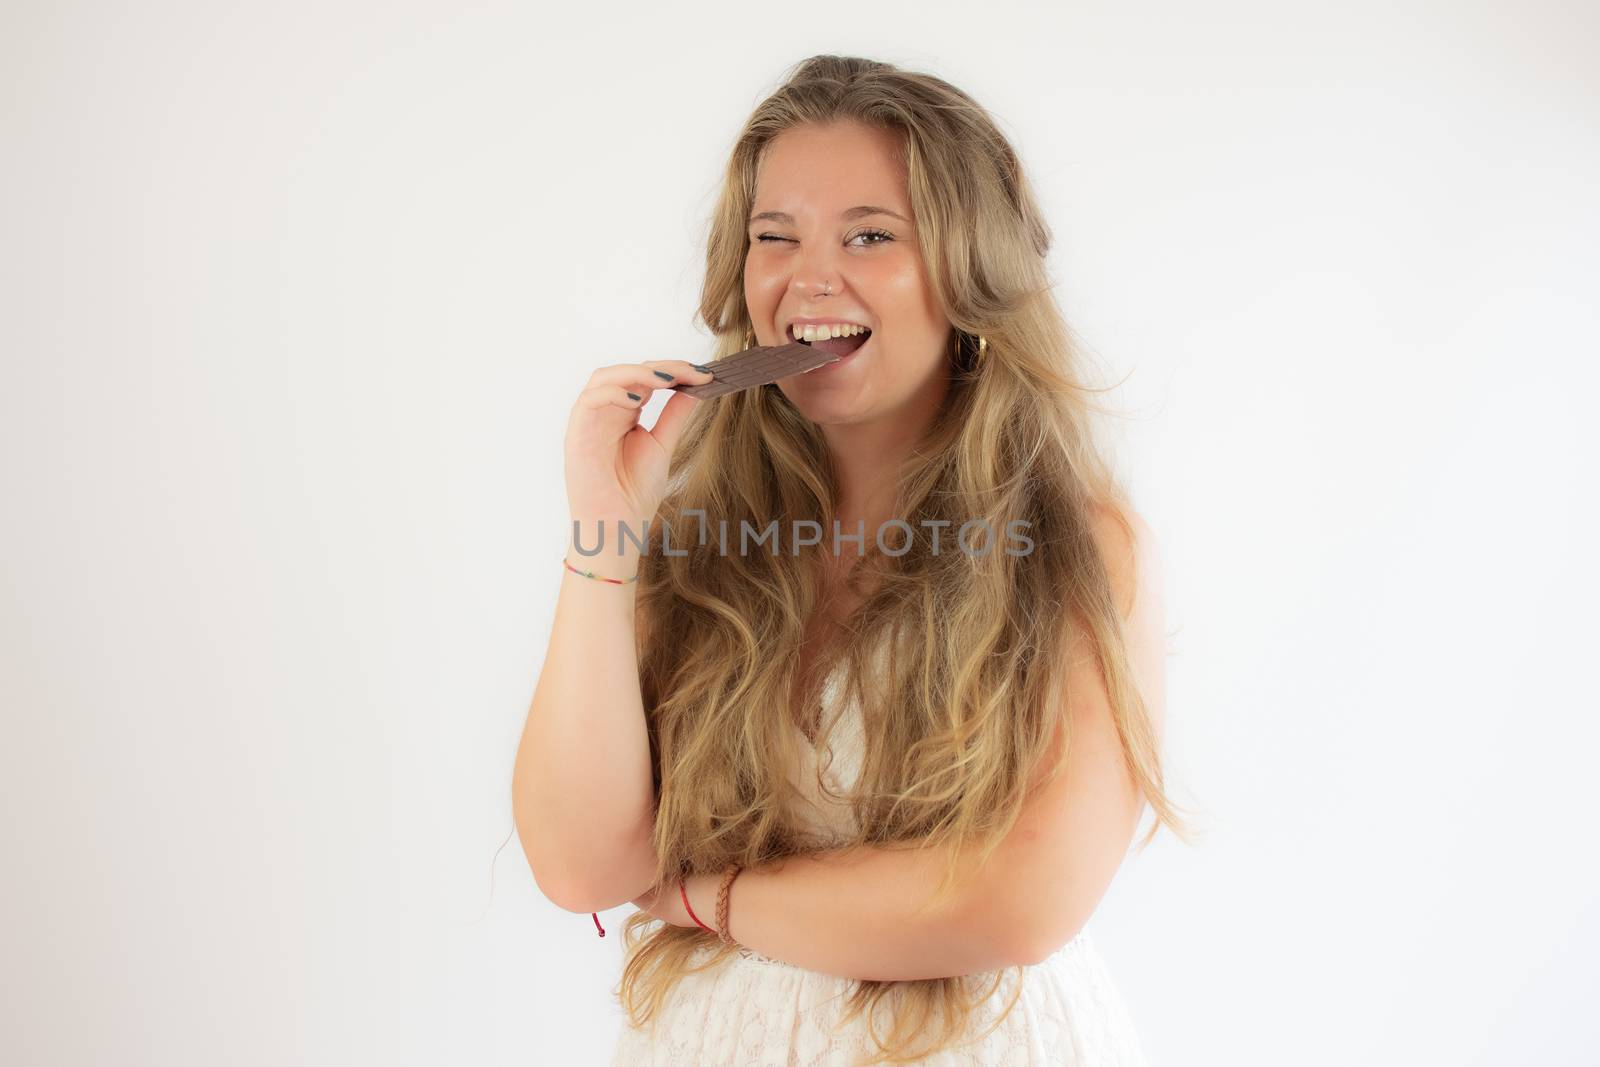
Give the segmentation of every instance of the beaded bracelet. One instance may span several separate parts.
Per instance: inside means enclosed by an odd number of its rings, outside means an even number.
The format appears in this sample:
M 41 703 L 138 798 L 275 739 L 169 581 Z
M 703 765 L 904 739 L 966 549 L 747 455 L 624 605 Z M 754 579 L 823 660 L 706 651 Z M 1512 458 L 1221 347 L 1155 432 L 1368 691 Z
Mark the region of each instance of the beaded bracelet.
M 591 571 L 581 570 L 572 566 L 564 557 L 563 563 L 567 570 L 589 579 L 615 584 L 628 584 L 637 580 L 638 574 L 626 579 L 617 579 L 600 576 Z

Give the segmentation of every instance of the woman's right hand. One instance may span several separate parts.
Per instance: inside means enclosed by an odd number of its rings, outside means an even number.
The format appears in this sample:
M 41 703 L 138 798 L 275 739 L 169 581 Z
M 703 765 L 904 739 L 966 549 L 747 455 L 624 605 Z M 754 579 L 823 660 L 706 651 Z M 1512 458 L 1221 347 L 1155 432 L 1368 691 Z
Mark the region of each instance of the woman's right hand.
M 654 516 L 665 492 L 670 457 L 687 417 L 698 399 L 675 391 L 661 411 L 651 431 L 639 424 L 637 415 L 655 390 L 679 384 L 703 384 L 712 380 L 712 374 L 685 360 L 655 360 L 611 365 L 595 370 L 570 412 L 565 441 L 565 473 L 570 512 L 574 518 L 623 520 L 642 535 L 644 522 Z M 671 381 L 658 375 L 657 371 L 672 376 Z

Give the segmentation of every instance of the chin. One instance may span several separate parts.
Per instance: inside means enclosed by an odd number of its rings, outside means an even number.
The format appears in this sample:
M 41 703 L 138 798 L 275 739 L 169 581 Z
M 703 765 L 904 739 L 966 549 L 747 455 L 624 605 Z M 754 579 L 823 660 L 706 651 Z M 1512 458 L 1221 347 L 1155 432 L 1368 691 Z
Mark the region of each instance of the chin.
M 800 375 L 801 383 L 780 385 L 780 389 L 799 412 L 810 421 L 819 424 L 837 424 L 857 421 L 869 413 L 862 411 L 862 398 L 859 390 L 823 388 L 819 389 L 810 387 L 802 381 L 806 375 Z

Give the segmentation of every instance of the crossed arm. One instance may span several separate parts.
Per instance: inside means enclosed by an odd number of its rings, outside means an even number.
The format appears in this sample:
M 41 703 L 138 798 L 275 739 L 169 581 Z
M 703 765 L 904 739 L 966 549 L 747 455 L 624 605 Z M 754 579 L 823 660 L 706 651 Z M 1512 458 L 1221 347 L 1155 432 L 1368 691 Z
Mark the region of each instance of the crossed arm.
M 928 848 L 896 849 L 860 847 L 797 855 L 741 871 L 730 890 L 729 933 L 737 942 L 765 955 L 823 973 L 863 979 L 904 980 L 976 973 L 1024 962 L 1023 939 L 1007 926 L 1011 896 L 985 900 L 983 889 L 970 888 L 942 907 L 913 918 L 912 911 L 927 899 L 942 873 L 943 857 Z M 696 916 L 713 927 L 719 873 L 691 875 L 684 884 Z M 656 896 L 647 894 L 633 903 L 670 923 L 693 927 L 675 883 Z M 978 880 L 986 888 L 995 884 L 993 861 Z
M 1066 696 L 1071 741 L 1062 773 L 1030 800 L 1009 835 L 949 905 L 912 916 L 936 887 L 948 857 L 930 849 L 850 848 L 795 856 L 740 872 L 730 891 L 729 934 L 759 953 L 822 973 L 865 979 L 905 980 L 962 975 L 1044 960 L 1078 933 L 1108 889 L 1136 831 L 1145 804 L 1126 765 L 1100 670 L 1085 656 L 1069 665 Z M 1164 715 L 1164 618 L 1155 548 L 1148 530 L 1136 516 L 1138 583 L 1132 583 L 1134 558 L 1128 550 L 1106 552 L 1119 605 L 1129 601 L 1124 628 L 1136 684 L 1159 727 Z M 639 907 L 675 925 L 693 926 L 675 883 L 633 900 Z M 684 880 L 690 904 L 703 923 L 714 927 L 719 874 L 707 873 Z M 1066 737 L 1059 729 L 1046 759 L 1053 761 Z

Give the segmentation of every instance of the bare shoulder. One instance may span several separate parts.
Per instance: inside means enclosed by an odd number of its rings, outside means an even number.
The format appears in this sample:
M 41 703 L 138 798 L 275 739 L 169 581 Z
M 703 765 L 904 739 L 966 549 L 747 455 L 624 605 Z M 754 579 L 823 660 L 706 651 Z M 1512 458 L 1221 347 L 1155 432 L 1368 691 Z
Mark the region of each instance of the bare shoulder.
M 1165 730 L 1165 662 L 1167 651 L 1166 598 L 1164 586 L 1164 562 L 1157 536 L 1142 516 L 1130 507 L 1115 508 L 1107 503 L 1096 509 L 1090 522 L 1105 563 L 1116 603 L 1123 620 L 1123 632 L 1130 663 L 1158 730 Z
M 1131 622 L 1137 613 L 1161 608 L 1162 561 L 1160 546 L 1153 531 L 1141 514 L 1130 506 L 1118 506 L 1106 502 L 1096 505 L 1090 516 L 1091 531 L 1099 548 L 1111 581 L 1116 603 L 1123 618 Z

